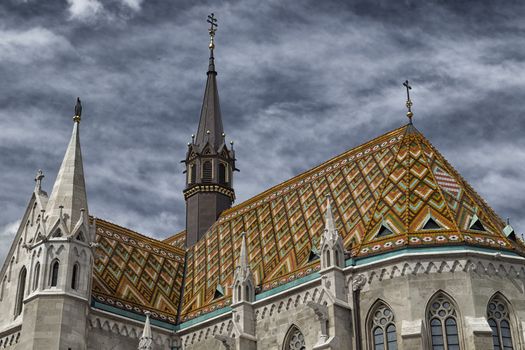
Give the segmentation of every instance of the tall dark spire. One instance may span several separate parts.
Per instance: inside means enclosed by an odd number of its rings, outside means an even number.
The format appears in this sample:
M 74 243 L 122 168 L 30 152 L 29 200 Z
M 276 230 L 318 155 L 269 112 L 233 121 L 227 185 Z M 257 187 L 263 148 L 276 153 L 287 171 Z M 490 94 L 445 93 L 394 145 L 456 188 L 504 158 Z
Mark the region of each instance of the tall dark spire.
M 198 241 L 218 218 L 222 211 L 231 207 L 235 197 L 232 180 L 233 172 L 235 168 L 235 155 L 233 149 L 228 147 L 225 141 L 225 136 L 222 121 L 216 77 L 214 52 L 215 46 L 214 38 L 217 28 L 217 20 L 213 13 L 208 17 L 210 40 L 209 46 L 210 52 L 206 85 L 197 133 L 188 145 L 188 151 L 185 161 L 187 178 L 184 193 L 186 201 L 186 242 L 189 247 Z
M 220 107 L 217 83 L 216 78 L 214 51 L 215 45 L 214 39 L 217 28 L 217 20 L 213 13 L 208 17 L 210 40 L 209 46 L 210 54 L 206 85 L 203 102 L 201 110 L 200 119 L 195 141 L 195 144 L 203 148 L 208 144 L 217 150 L 224 144 L 224 134 Z

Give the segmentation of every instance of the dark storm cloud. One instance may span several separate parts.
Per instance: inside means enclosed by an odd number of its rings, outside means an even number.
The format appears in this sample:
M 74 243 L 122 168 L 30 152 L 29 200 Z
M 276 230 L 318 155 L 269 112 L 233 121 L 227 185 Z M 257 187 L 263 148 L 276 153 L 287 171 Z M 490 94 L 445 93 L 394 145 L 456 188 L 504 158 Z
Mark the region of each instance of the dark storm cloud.
M 331 157 L 405 123 L 403 79 L 412 80 L 416 125 L 503 218 L 509 216 L 518 232 L 525 230 L 525 142 L 524 133 L 525 67 L 525 11 L 523 3 L 419 1 L 306 1 L 289 3 L 278 1 L 249 1 L 217 2 L 125 0 L 71 0 L 63 1 L 7 0 L 0 3 L 0 100 L 1 150 L 0 261 L 6 250 L 32 190 L 34 174 L 39 167 L 46 171 L 45 188 L 50 191 L 71 132 L 71 117 L 76 96 L 82 97 L 84 107 L 81 138 L 91 214 L 160 238 L 184 228 L 183 177 L 181 163 L 191 134 L 196 130 L 205 80 L 207 45 L 206 15 L 213 10 L 219 18 L 216 53 L 222 112 L 228 139 L 234 139 L 240 171 L 235 177 L 238 203 Z

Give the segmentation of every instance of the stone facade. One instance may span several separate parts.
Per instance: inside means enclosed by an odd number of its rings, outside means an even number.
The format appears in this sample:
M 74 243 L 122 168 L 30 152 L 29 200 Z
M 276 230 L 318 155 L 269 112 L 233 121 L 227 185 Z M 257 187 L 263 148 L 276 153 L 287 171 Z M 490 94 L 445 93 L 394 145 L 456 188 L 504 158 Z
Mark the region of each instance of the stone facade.
M 525 280 L 525 258 L 502 255 L 496 252 L 477 252 L 471 251 L 427 253 L 416 252 L 401 254 L 386 261 L 379 260 L 362 266 L 348 266 L 340 276 L 335 277 L 344 283 L 346 293 L 344 298 L 345 304 L 334 303 L 327 291 L 328 271 L 322 270 L 318 278 L 253 303 L 255 314 L 257 349 L 296 349 L 285 344 L 287 334 L 291 328 L 298 328 L 304 336 L 305 349 L 374 349 L 371 325 L 371 314 L 378 303 L 386 304 L 393 314 L 398 350 L 432 349 L 431 344 L 428 314 L 429 304 L 435 296 L 442 294 L 449 298 L 457 314 L 460 348 L 465 350 L 484 349 L 493 349 L 491 329 L 487 321 L 487 309 L 490 298 L 500 294 L 508 303 L 513 345 L 513 349 L 522 349 L 524 345 L 523 325 L 525 318 L 525 300 L 524 296 Z M 227 338 L 232 332 L 233 317 L 231 313 L 178 332 L 184 349 L 208 349 L 222 344 L 216 337 Z M 330 345 L 323 347 L 322 322 L 311 303 L 327 304 L 327 339 L 334 338 Z M 361 341 L 358 340 L 353 304 L 355 295 L 354 288 L 359 290 L 359 318 Z M 244 349 L 232 345 L 230 349 Z

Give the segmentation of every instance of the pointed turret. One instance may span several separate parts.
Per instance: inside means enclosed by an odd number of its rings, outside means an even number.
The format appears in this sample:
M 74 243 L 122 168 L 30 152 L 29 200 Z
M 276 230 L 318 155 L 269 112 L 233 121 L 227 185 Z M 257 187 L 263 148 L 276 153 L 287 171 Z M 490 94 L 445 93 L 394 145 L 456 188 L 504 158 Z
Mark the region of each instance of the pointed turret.
M 149 319 L 150 312 L 147 311 L 145 314 L 146 314 L 146 318 L 142 335 L 140 338 L 139 343 L 138 350 L 153 350 L 153 340 L 151 330 L 150 321 L 150 317 Z
M 71 231 L 81 218 L 82 210 L 87 214 L 88 207 L 80 143 L 79 132 L 79 126 L 81 118 L 81 110 L 80 99 L 77 99 L 77 104 L 75 108 L 74 124 L 71 138 L 68 146 L 47 205 L 46 211 L 49 216 L 47 223 L 52 228 L 59 219 L 63 219 L 68 231 Z M 62 212 L 62 217 L 59 216 Z
M 233 147 L 229 148 L 225 142 L 216 77 L 214 51 L 215 45 L 214 40 L 217 24 L 217 20 L 212 13 L 208 18 L 210 39 L 209 49 L 210 53 L 205 92 L 196 136 L 192 135 L 192 141 L 188 145 L 188 149 L 185 161 L 187 178 L 184 193 L 186 201 L 186 245 L 191 246 L 197 242 L 215 222 L 223 211 L 230 208 L 235 198 L 232 178 L 235 167 L 235 155 Z
M 233 292 L 233 303 L 243 302 L 241 301 L 253 302 L 255 299 L 255 294 L 253 274 L 252 273 L 249 264 L 246 243 L 246 237 L 245 233 L 242 233 L 242 238 L 239 259 L 235 271 L 234 275 Z
M 324 269 L 333 266 L 344 268 L 344 247 L 341 236 L 339 234 L 335 226 L 332 210 L 330 198 L 327 196 L 327 206 L 325 216 L 325 227 L 321 239 L 321 268 Z

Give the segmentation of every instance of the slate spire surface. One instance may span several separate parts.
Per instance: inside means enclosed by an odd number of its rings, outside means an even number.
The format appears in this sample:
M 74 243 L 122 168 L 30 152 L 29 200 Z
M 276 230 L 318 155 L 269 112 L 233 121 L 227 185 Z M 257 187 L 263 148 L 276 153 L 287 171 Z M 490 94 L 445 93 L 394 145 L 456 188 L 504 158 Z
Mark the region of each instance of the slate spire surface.
M 214 39 L 216 30 L 216 19 L 212 13 L 208 18 L 208 22 L 210 26 L 209 32 L 210 36 L 210 41 L 209 48 L 210 52 L 206 86 L 201 111 L 198 129 L 196 135 L 195 144 L 204 147 L 208 142 L 213 147 L 216 152 L 220 146 L 224 144 L 224 131 L 222 121 L 217 83 L 216 77 L 217 73 L 215 69 L 215 60 L 214 55 L 215 43 Z

